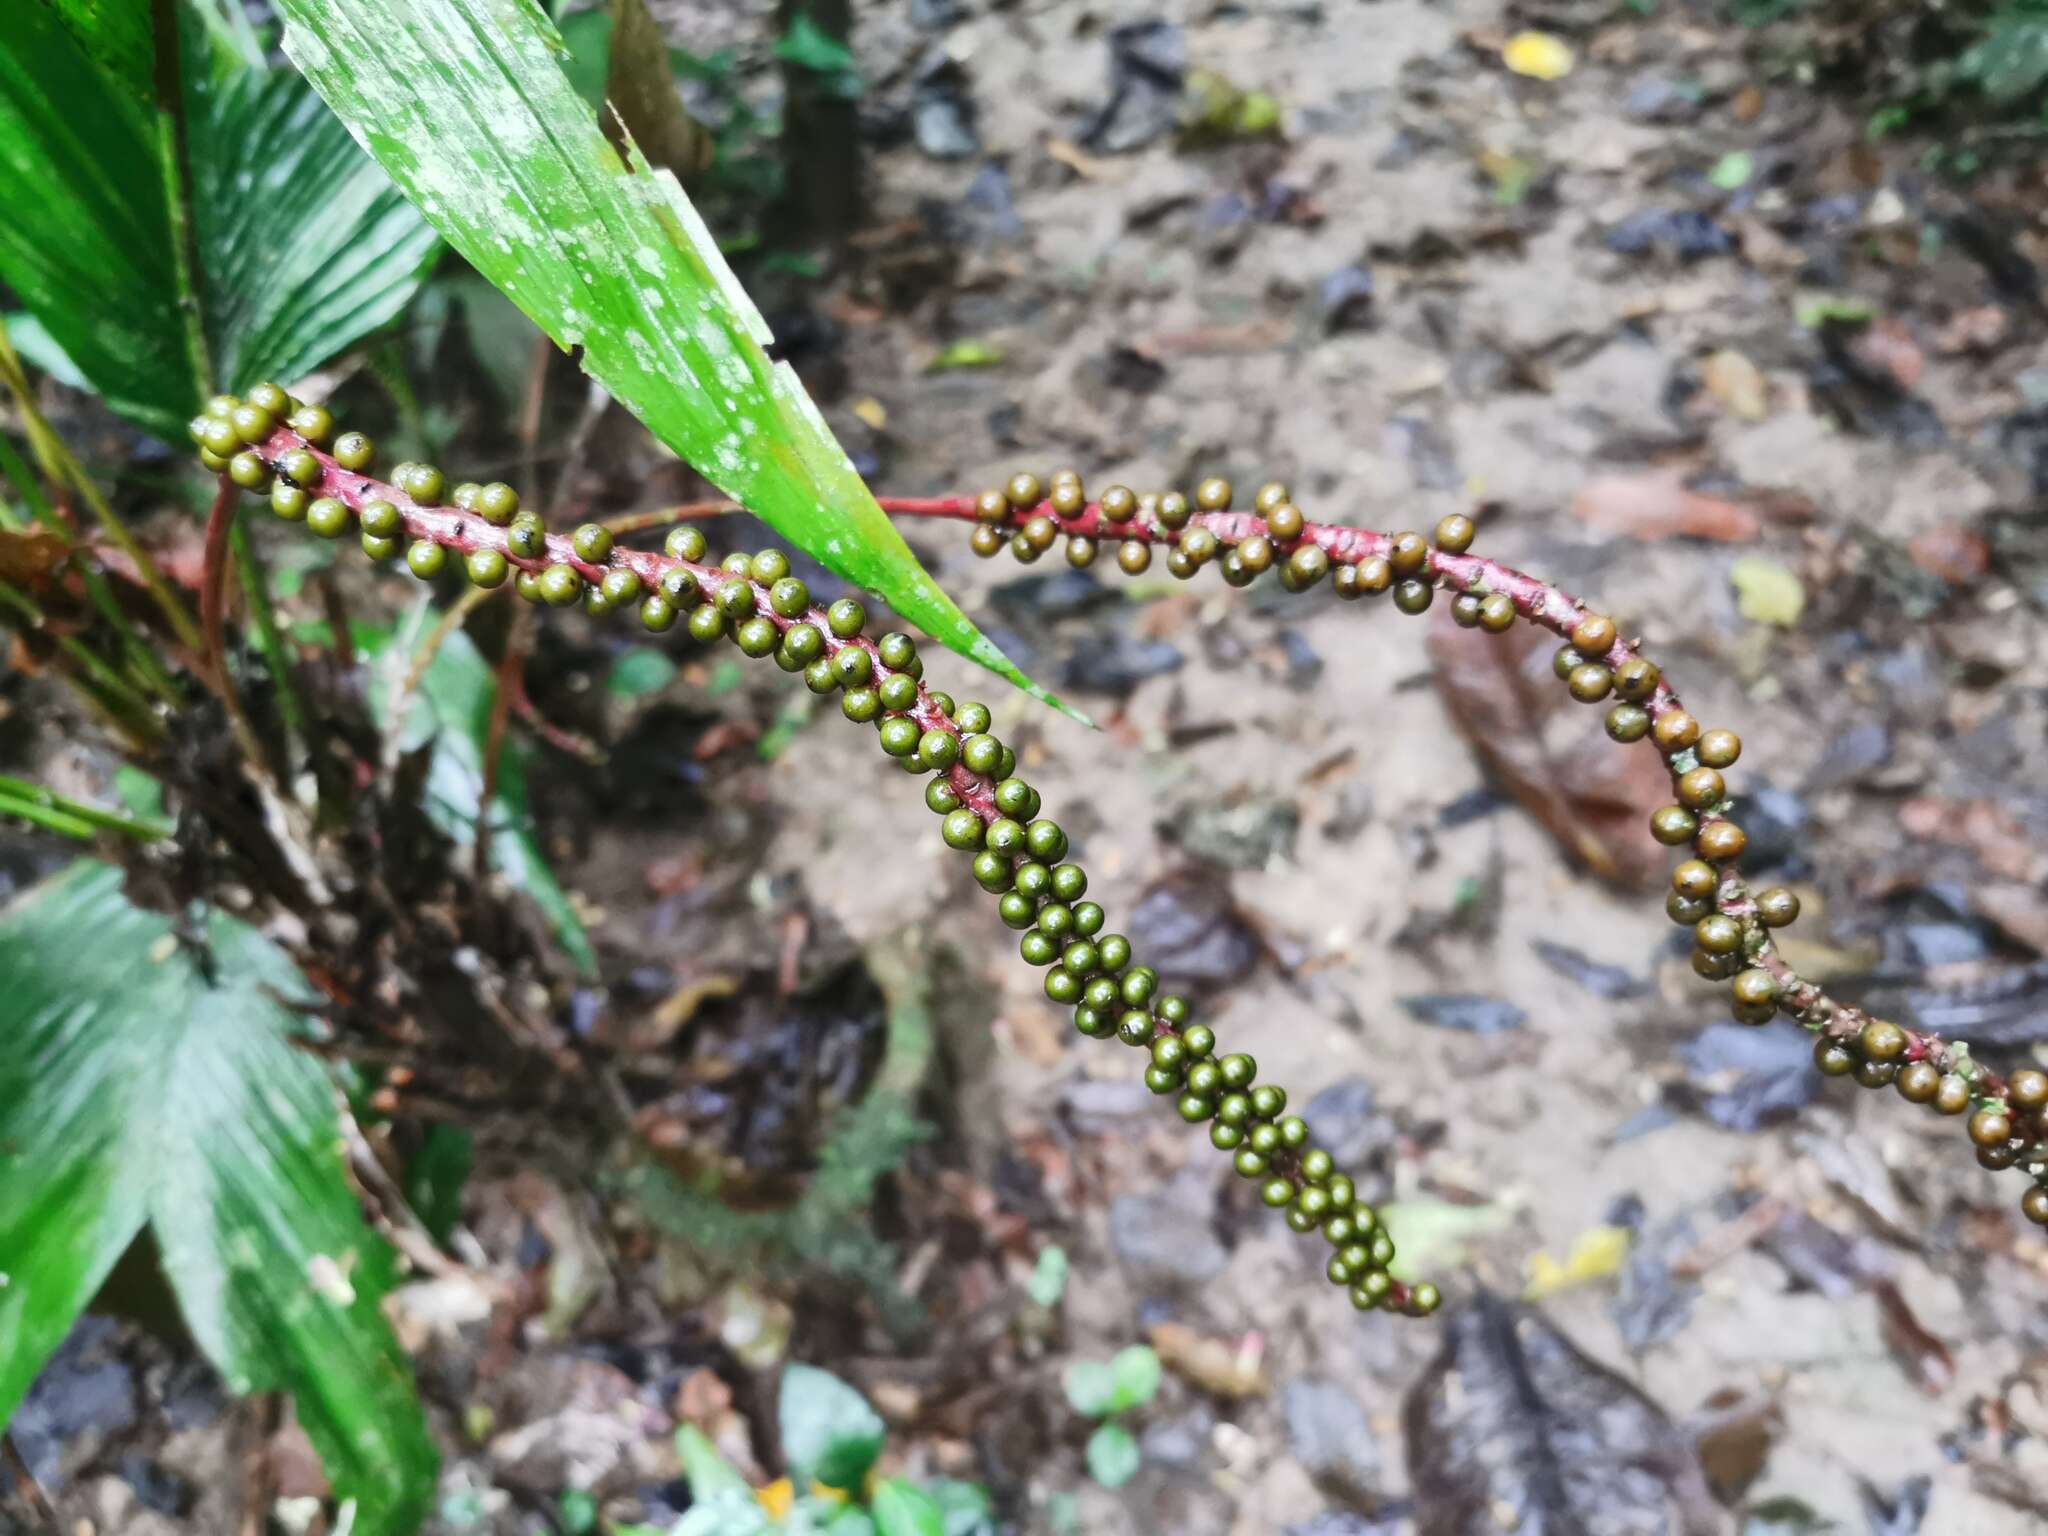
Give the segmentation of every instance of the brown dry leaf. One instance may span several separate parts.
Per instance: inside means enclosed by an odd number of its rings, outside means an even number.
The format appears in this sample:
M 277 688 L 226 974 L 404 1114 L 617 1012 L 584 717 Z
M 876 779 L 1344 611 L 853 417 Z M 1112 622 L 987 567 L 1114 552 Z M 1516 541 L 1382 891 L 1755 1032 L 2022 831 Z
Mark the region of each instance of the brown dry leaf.
M 680 985 L 661 1002 L 644 1021 L 632 1030 L 627 1049 L 634 1051 L 656 1050 L 670 1042 L 707 1001 L 736 995 L 739 990 L 739 978 L 722 974 L 708 974 L 691 978 Z
M 1730 111 L 1735 121 L 1745 124 L 1753 122 L 1761 115 L 1765 103 L 1764 92 L 1754 84 L 1744 85 L 1731 100 Z
M 20 531 L 0 532 L 0 580 L 33 591 L 40 590 L 48 574 L 64 557 L 66 550 L 64 542 L 46 528 L 36 527 Z
M 1045 149 L 1048 157 L 1086 180 L 1122 180 L 1121 168 L 1106 160 L 1093 156 L 1066 139 L 1053 137 L 1046 140 Z
M 1759 271 L 1785 273 L 1797 271 L 1805 266 L 1807 258 L 1801 249 L 1778 234 L 1758 217 L 1745 215 L 1734 219 L 1734 227 L 1741 255 L 1746 263 Z
M 1850 350 L 1866 367 L 1888 374 L 1902 390 L 1913 390 L 1924 370 L 1924 355 L 1903 322 L 1891 317 L 1884 317 L 1871 321 L 1850 343 Z
M 2010 318 L 2005 310 L 1995 305 L 1986 305 L 1962 311 L 1953 316 L 1936 335 L 1935 350 L 1945 355 L 1990 352 L 2001 346 L 2010 333 Z
M 1908 544 L 1908 555 L 1921 569 L 1953 585 L 1968 586 L 1982 578 L 1988 569 L 1989 559 L 1988 546 L 1982 536 L 1967 528 L 1950 524 L 1930 528 L 1914 536 Z
M 1871 1287 L 1879 1305 L 1884 1340 L 1896 1360 L 1916 1386 L 1931 1397 L 1938 1397 L 1954 1379 L 1955 1365 L 1947 1346 L 1921 1324 L 1897 1286 L 1891 1280 L 1879 1280 Z
M 1745 355 L 1733 349 L 1721 349 L 1707 359 L 1703 369 L 1703 380 L 1708 391 L 1740 420 L 1761 421 L 1768 413 L 1768 386 L 1760 370 Z
M 2033 885 L 2019 881 L 1975 884 L 1971 891 L 1972 906 L 1983 916 L 2012 938 L 2041 954 L 2048 954 L 2048 897 Z
M 1679 471 L 1658 470 L 1627 474 L 1605 475 L 1587 481 L 1573 498 L 1572 513 L 1589 527 L 1607 533 L 1626 534 L 1645 540 L 1689 537 L 1728 542 L 1753 542 L 1761 532 L 1761 519 L 1750 507 L 1687 489 Z
M 1428 640 L 1438 690 L 1454 723 L 1493 776 L 1555 837 L 1568 855 L 1605 880 L 1626 888 L 1640 888 L 1660 878 L 1666 861 L 1662 849 L 1647 833 L 1647 817 L 1670 798 L 1670 782 L 1653 750 L 1616 748 L 1601 729 L 1599 711 L 1578 710 L 1551 672 L 1551 642 L 1530 626 L 1518 626 L 1502 637 L 1458 628 L 1444 611 Z
M 1236 1399 L 1265 1396 L 1271 1390 L 1264 1371 L 1264 1340 L 1259 1334 L 1249 1334 L 1235 1343 L 1203 1335 L 1183 1324 L 1165 1321 L 1150 1328 L 1149 1339 L 1164 1366 L 1213 1396 Z

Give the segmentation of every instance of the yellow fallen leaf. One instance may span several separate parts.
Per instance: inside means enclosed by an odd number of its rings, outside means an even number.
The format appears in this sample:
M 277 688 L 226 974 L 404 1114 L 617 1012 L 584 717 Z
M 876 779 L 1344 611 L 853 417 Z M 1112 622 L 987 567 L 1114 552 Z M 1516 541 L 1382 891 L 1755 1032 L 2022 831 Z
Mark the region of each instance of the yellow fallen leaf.
M 1599 1226 L 1580 1234 L 1575 1240 L 1567 1257 L 1561 1264 L 1543 1250 L 1530 1256 L 1525 1265 L 1528 1280 L 1523 1294 L 1525 1299 L 1534 1300 L 1601 1279 L 1616 1272 L 1627 1254 L 1631 1238 L 1629 1229 L 1617 1226 Z
M 1754 622 L 1789 628 L 1796 625 L 1803 613 L 1805 598 L 1803 584 L 1797 573 L 1780 563 L 1763 556 L 1749 555 L 1737 559 L 1730 568 L 1729 578 L 1737 593 L 1739 612 Z
M 785 1518 L 793 1507 L 795 1499 L 795 1491 L 791 1479 L 783 1477 L 757 1490 L 757 1500 L 770 1518 L 779 1521 Z
M 1503 47 L 1503 61 L 1512 72 L 1530 78 L 1548 82 L 1563 78 L 1574 69 L 1575 57 L 1570 46 L 1551 34 L 1530 30 L 1515 34 Z
M 1722 349 L 1710 355 L 1703 366 L 1703 381 L 1710 394 L 1724 405 L 1732 415 L 1747 421 L 1761 421 L 1768 413 L 1768 393 L 1766 381 L 1757 366 L 1743 354 L 1732 349 Z
M 854 415 L 871 429 L 878 431 L 885 429 L 888 421 L 888 413 L 886 407 L 877 399 L 871 396 L 863 396 L 853 402 L 851 408 Z

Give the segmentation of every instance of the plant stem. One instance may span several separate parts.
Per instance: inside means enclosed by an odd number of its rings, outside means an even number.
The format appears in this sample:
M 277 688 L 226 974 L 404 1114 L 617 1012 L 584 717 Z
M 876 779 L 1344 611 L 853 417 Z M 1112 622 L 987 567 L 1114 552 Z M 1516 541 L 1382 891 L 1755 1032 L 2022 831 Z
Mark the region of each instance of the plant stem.
M 171 824 L 151 818 L 137 817 L 97 807 L 68 798 L 30 781 L 0 774 L 0 806 L 15 814 L 23 814 L 16 807 L 32 806 L 69 817 L 90 827 L 118 831 L 141 840 L 156 840 L 170 837 L 175 829 Z
M 170 228 L 171 254 L 177 302 L 190 371 L 196 387 L 194 403 L 212 391 L 214 375 L 208 347 L 200 293 L 196 235 L 189 194 L 190 174 L 180 61 L 178 0 L 150 0 L 154 48 L 155 148 Z
M 101 495 L 87 472 L 43 417 L 31 387 L 0 320 L 0 377 L 19 409 L 34 454 L 50 482 L 71 485 L 84 500 L 101 527 L 134 565 L 139 578 L 158 604 L 178 641 L 196 654 L 200 648 L 200 636 L 190 614 L 153 561 Z M 139 668 L 170 703 L 178 702 L 174 686 L 151 649 L 136 634 L 110 595 L 104 609 Z M 39 519 L 70 542 L 75 533 L 36 491 L 27 498 Z M 7 443 L 8 462 L 0 464 L 20 488 L 34 482 Z
M 163 740 L 163 730 L 148 699 L 105 660 L 71 634 L 50 634 L 61 653 L 78 668 L 78 675 L 66 673 L 72 685 L 138 743 L 155 744 Z M 48 617 L 34 599 L 8 582 L 0 581 L 0 607 L 14 614 L 28 628 L 41 633 L 49 633 Z

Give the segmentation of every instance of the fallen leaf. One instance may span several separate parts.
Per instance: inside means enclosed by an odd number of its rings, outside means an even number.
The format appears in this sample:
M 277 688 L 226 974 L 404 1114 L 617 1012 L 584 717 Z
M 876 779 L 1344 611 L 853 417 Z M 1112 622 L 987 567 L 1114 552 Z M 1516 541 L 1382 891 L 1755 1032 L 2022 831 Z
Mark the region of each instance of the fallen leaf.
M 1706 389 L 1737 418 L 1750 421 L 1762 420 L 1768 413 L 1768 387 L 1760 370 L 1743 354 L 1732 349 L 1722 349 L 1709 356 L 1703 368 L 1703 379 Z
M 1802 328 L 1814 329 L 1830 324 L 1853 326 L 1868 323 L 1875 314 L 1875 307 L 1868 301 L 1854 296 L 1827 294 L 1810 294 L 1800 298 L 1795 307 L 1795 319 Z
M 1415 1282 L 1465 1264 L 1471 1243 L 1504 1228 L 1513 1219 L 1510 1207 L 1499 1203 L 1464 1205 L 1439 1200 L 1419 1199 L 1393 1202 L 1379 1208 L 1379 1217 L 1398 1250 L 1389 1271 L 1399 1280 Z
M 1997 349 L 2010 333 L 2010 320 L 2006 310 L 1994 305 L 1986 305 L 1958 312 L 1936 334 L 1935 349 L 1945 355 L 1988 352 Z
M 1573 498 L 1572 511 L 1585 525 L 1598 531 L 1651 540 L 1683 537 L 1749 544 L 1761 535 L 1761 522 L 1756 512 L 1738 503 L 1692 491 L 1685 486 L 1680 472 L 1660 470 L 1631 474 L 1604 475 L 1585 482 Z
M 1749 152 L 1738 150 L 1723 155 L 1709 171 L 1709 182 L 1719 190 L 1732 191 L 1746 185 L 1754 173 L 1754 158 Z
M 1234 1342 L 1203 1335 L 1186 1325 L 1174 1322 L 1162 1322 L 1149 1329 L 1148 1337 L 1161 1362 L 1174 1373 L 1210 1394 L 1231 1399 L 1263 1397 L 1271 1390 L 1264 1369 L 1265 1347 L 1263 1335 L 1251 1332 Z
M 1748 84 L 1738 91 L 1730 103 L 1730 112 L 1737 122 L 1746 124 L 1754 121 L 1761 115 L 1765 102 L 1763 91 L 1755 84 Z
M 1654 751 L 1615 751 L 1595 713 L 1576 709 L 1551 673 L 1551 646 L 1538 630 L 1522 625 L 1499 637 L 1457 627 L 1446 612 L 1430 632 L 1428 643 L 1439 693 L 1453 722 L 1491 774 L 1554 837 L 1569 856 L 1603 879 L 1632 890 L 1662 879 L 1666 862 L 1662 849 L 1644 834 L 1648 815 L 1670 798 L 1670 782 Z
M 1502 50 L 1502 58 L 1508 70 L 1525 77 L 1547 82 L 1559 80 L 1570 74 L 1576 62 L 1571 47 L 1553 35 L 1531 29 L 1516 34 L 1507 41 Z
M 1765 556 L 1747 555 L 1737 559 L 1730 567 L 1729 578 L 1737 593 L 1739 612 L 1751 621 L 1788 628 L 1796 625 L 1803 613 L 1805 601 L 1804 587 L 1797 573 L 1780 563 Z
M 1724 1529 L 1689 1441 L 1645 1394 L 1617 1373 L 1584 1355 L 1537 1311 L 1483 1294 L 1445 1319 L 1442 1349 L 1408 1393 L 1403 1406 L 1404 1441 L 1418 1536 L 1464 1536 L 1505 1530 L 1572 1532 L 1660 1531 L 1685 1536 Z
M 1903 322 L 1894 318 L 1886 317 L 1873 321 L 1862 329 L 1850 344 L 1851 353 L 1867 367 L 1890 376 L 1901 390 L 1912 390 L 1922 375 L 1925 364 L 1924 355 Z
M 1006 353 L 1000 345 L 977 339 L 963 339 L 945 346 L 924 365 L 926 374 L 963 369 L 993 367 L 1004 361 Z
M 32 527 L 21 531 L 0 531 L 0 580 L 17 587 L 40 591 L 46 574 L 66 556 L 65 542 L 44 527 Z
M 1628 1253 L 1632 1239 L 1629 1228 L 1602 1225 L 1579 1234 L 1562 1264 L 1540 1249 L 1529 1257 L 1524 1268 L 1528 1279 L 1523 1294 L 1524 1300 L 1535 1300 L 1616 1274 Z
M 852 402 L 851 409 L 855 416 L 872 430 L 880 431 L 885 429 L 889 420 L 887 408 L 877 399 L 871 396 L 863 396 Z
M 1917 566 L 1951 585 L 1970 586 L 1985 575 L 1989 565 L 1989 548 L 1983 537 L 1970 529 L 1952 524 L 1945 524 L 1924 530 L 1910 540 L 1907 547 L 1909 556 Z
M 1942 1395 L 1955 1376 L 1954 1360 L 1946 1345 L 1920 1322 L 1898 1287 L 1889 1278 L 1876 1281 L 1871 1288 L 1878 1302 L 1883 1336 L 1896 1361 L 1920 1389 L 1930 1397 Z

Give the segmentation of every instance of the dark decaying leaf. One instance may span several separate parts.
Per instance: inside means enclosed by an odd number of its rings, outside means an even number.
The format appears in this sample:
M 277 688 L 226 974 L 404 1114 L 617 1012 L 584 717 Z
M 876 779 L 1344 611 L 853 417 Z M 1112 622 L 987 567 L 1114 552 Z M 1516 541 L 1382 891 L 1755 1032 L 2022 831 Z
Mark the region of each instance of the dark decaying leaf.
M 1478 994 L 1419 994 L 1400 998 L 1401 1007 L 1419 1022 L 1472 1034 L 1491 1035 L 1519 1028 L 1526 1022 L 1527 1013 L 1506 1000 Z
M 1234 902 L 1227 877 L 1220 871 L 1195 866 L 1160 878 L 1145 890 L 1132 910 L 1129 933 L 1134 944 L 1147 955 L 1168 986 L 1197 993 L 1241 980 L 1264 953 L 1259 939 Z
M 1749 1133 L 1792 1114 L 1819 1096 L 1825 1081 L 1813 1064 L 1810 1036 L 1782 1020 L 1760 1029 L 1729 1023 L 1712 1024 L 1683 1048 L 1689 1078 L 1685 1092 L 1698 1095 L 1698 1108 L 1709 1120 L 1732 1131 Z
M 1663 1412 L 1628 1381 L 1582 1354 L 1537 1311 L 1484 1294 L 1445 1318 L 1442 1350 L 1407 1394 L 1403 1414 L 1410 1483 L 1417 1507 L 1416 1536 L 1498 1536 L 1504 1531 L 1551 1536 L 1640 1536 L 1649 1532 L 1705 1536 L 1721 1526 L 1693 1451 Z
M 32 890 L 0 922 L 0 1238 L 0 1424 L 10 1416 L 33 1376 L 145 1223 L 193 1334 L 234 1391 L 287 1390 L 340 1498 L 356 1500 L 355 1530 L 382 1536 L 413 1530 L 432 1490 L 435 1457 L 402 1354 L 378 1307 L 391 1278 L 390 1255 L 364 1224 L 339 1154 L 341 1109 L 325 1068 L 291 1043 L 302 1024 L 277 1001 L 311 991 L 281 953 L 254 931 L 218 913 L 203 925 L 205 964 L 176 937 L 169 920 L 128 904 L 117 870 L 82 864 Z M 79 942 L 90 936 L 91 964 L 79 964 Z
M 1573 981 L 1594 996 L 1611 999 L 1630 997 L 1648 991 L 1649 983 L 1624 967 L 1596 961 L 1580 950 L 1546 940 L 1536 940 L 1532 946 L 1546 966 Z
M 1663 851 L 1642 832 L 1650 812 L 1669 799 L 1670 785 L 1654 750 L 1616 750 L 1601 728 L 1597 712 L 1575 706 L 1550 672 L 1554 640 L 1526 625 L 1501 636 L 1456 627 L 1446 613 L 1431 627 L 1428 643 L 1438 691 L 1455 726 L 1497 781 L 1551 832 L 1566 853 L 1596 875 L 1630 889 L 1661 879 L 1666 862 Z

